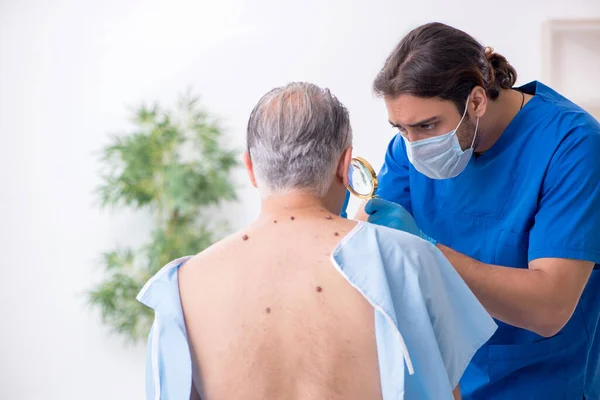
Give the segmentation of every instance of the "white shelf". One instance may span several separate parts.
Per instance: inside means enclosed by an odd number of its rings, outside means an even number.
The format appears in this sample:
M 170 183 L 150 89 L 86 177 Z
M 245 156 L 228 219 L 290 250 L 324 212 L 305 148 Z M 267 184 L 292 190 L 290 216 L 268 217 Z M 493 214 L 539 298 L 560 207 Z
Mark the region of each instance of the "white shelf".
M 553 32 L 559 32 L 563 31 L 570 32 L 594 32 L 600 31 L 600 19 L 574 19 L 570 20 L 550 20 L 545 23 L 545 29 L 548 29 Z
M 577 19 L 575 20 L 551 20 L 546 22 L 543 27 L 543 38 L 542 81 L 577 103 L 600 120 L 600 19 Z

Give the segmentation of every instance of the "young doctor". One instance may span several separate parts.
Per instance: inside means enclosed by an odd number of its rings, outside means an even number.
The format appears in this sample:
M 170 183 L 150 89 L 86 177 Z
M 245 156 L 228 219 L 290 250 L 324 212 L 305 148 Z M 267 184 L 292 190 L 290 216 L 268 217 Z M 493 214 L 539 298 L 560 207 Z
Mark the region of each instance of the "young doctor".
M 400 133 L 390 141 L 379 177 L 378 197 L 368 202 L 356 218 L 415 234 L 437 245 L 499 325 L 497 332 L 475 355 L 460 383 L 463 399 L 600 399 L 600 196 L 600 125 L 590 114 L 552 89 L 537 81 L 515 88 L 516 72 L 503 56 L 483 46 L 467 33 L 440 23 L 430 23 L 414 29 L 393 50 L 374 83 L 375 92 L 384 99 L 391 125 Z

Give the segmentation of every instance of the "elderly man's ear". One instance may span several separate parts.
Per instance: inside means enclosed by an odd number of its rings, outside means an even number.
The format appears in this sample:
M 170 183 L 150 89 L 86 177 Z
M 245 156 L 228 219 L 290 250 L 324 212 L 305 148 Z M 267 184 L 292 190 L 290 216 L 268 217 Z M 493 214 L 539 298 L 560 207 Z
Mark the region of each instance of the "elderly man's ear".
M 338 165 L 337 174 L 336 172 L 337 177 L 345 188 L 349 185 L 349 169 L 351 164 L 352 158 L 352 147 L 350 146 L 343 152 Z
M 257 185 L 253 169 L 252 159 L 251 161 L 250 155 L 248 151 L 245 151 L 243 155 L 243 163 L 247 171 L 250 180 L 252 185 L 257 189 Z

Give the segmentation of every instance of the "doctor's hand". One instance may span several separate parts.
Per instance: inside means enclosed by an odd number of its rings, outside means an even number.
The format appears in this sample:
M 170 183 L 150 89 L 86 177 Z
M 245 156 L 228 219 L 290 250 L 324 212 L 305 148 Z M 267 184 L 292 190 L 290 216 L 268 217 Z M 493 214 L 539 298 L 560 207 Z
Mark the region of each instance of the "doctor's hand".
M 370 199 L 365 206 L 365 212 L 369 215 L 368 222 L 407 232 L 430 242 L 435 245 L 437 242 L 423 233 L 418 227 L 412 215 L 403 207 L 399 204 L 395 203 L 379 198 Z

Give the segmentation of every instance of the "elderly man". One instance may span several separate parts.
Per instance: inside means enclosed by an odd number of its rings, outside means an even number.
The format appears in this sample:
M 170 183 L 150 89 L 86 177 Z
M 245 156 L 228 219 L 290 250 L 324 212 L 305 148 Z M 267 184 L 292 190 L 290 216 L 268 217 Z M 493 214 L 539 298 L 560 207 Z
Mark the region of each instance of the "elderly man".
M 361 399 L 452 399 L 463 371 L 475 351 L 493 335 L 496 325 L 438 249 L 428 242 L 404 232 L 338 217 L 345 199 L 351 155 L 352 134 L 347 110 L 329 91 L 307 83 L 294 83 L 273 90 L 262 97 L 250 116 L 244 160 L 252 184 L 259 189 L 262 199 L 261 214 L 254 223 L 197 255 L 172 261 L 147 283 L 137 299 L 155 310 L 156 317 L 148 343 L 147 399 Z

